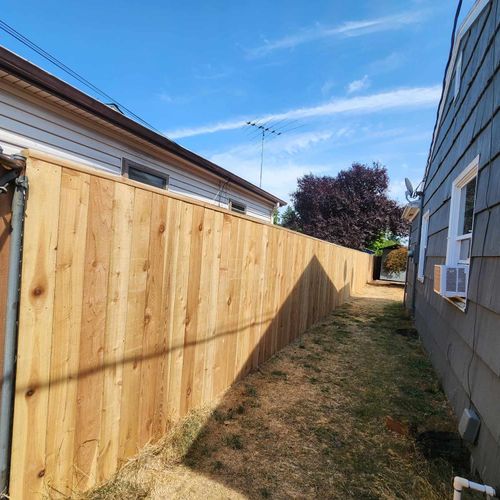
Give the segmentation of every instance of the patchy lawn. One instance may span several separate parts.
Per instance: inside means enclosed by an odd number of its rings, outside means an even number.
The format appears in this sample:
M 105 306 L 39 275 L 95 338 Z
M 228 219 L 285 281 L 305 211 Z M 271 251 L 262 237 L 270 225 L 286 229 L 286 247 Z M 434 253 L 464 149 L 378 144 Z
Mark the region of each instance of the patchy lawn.
M 454 474 L 468 474 L 468 457 L 455 432 L 456 423 L 414 329 L 401 306 L 402 289 L 383 286 L 370 286 L 363 297 L 356 298 L 313 327 L 298 341 L 284 349 L 255 372 L 229 390 L 216 408 L 191 414 L 173 429 L 164 442 L 146 449 L 141 456 L 129 463 L 114 480 L 86 495 L 87 499 L 166 498 L 352 498 L 375 499 L 383 498 L 434 499 L 452 498 L 451 481 Z

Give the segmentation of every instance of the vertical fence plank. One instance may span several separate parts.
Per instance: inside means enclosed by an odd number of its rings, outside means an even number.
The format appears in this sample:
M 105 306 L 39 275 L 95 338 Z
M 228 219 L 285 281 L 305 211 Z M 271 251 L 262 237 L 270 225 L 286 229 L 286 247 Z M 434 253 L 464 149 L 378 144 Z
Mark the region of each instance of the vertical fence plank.
M 149 265 L 149 240 L 151 220 L 152 193 L 135 188 L 132 230 L 132 244 L 129 268 L 130 275 L 128 289 L 123 370 L 123 384 L 122 391 L 119 442 L 119 461 L 137 452 L 138 432 L 138 396 L 140 392 L 140 375 L 145 313 L 147 276 Z
M 183 415 L 192 407 L 192 399 L 193 393 L 195 352 L 198 348 L 197 330 L 198 332 L 200 282 L 202 261 L 203 236 L 204 218 L 204 208 L 195 205 L 192 210 L 192 225 L 190 235 L 191 239 L 189 261 L 188 288 L 187 293 L 186 312 L 184 334 L 184 353 L 182 370 L 181 389 L 180 414 Z M 207 290 L 202 290 L 205 295 Z
M 169 198 L 166 213 L 166 237 L 163 270 L 162 295 L 162 349 L 166 352 L 162 360 L 161 371 L 158 375 L 160 379 L 161 384 L 155 411 L 157 415 L 155 422 L 156 432 L 160 435 L 164 433 L 170 423 L 169 402 L 170 378 L 170 368 L 174 354 L 173 347 L 173 319 L 175 299 L 176 281 L 176 260 L 178 253 L 179 242 L 178 233 L 180 225 L 180 203 L 176 200 Z
M 78 371 L 84 280 L 85 253 L 76 251 L 75 248 L 84 248 L 86 241 L 90 179 L 88 175 L 64 169 L 61 180 L 60 213 L 57 249 L 56 280 L 55 284 L 52 351 L 51 355 L 47 442 L 46 452 L 47 460 L 47 483 L 56 485 L 56 491 L 68 495 L 72 493 L 73 460 L 77 402 L 77 375 Z
M 182 384 L 184 353 L 185 331 L 187 314 L 188 286 L 190 267 L 191 239 L 192 233 L 193 207 L 186 203 L 180 202 L 180 215 L 177 232 L 174 237 L 178 238 L 176 252 L 174 256 L 175 275 L 175 285 L 172 308 L 172 353 L 169 374 L 168 406 L 170 418 L 174 420 L 181 417 Z
M 213 401 L 214 393 L 214 381 L 215 363 L 217 340 L 217 319 L 219 287 L 220 282 L 219 277 L 221 264 L 222 244 L 222 237 L 224 217 L 222 213 L 213 212 L 214 218 L 211 222 L 211 233 L 212 237 L 211 241 L 208 239 L 203 241 L 206 247 L 210 246 L 210 251 L 207 249 L 204 260 L 205 264 L 204 269 L 205 274 L 204 278 L 208 281 L 209 285 L 202 288 L 207 290 L 208 299 L 205 303 L 206 316 L 200 312 L 200 316 L 206 319 L 206 329 L 204 369 L 202 376 L 203 391 L 202 396 L 201 403 L 205 405 Z M 211 258 L 207 255 L 211 252 Z
M 231 305 L 231 299 L 230 272 L 232 249 L 235 249 L 231 244 L 232 233 L 237 231 L 237 226 L 232 223 L 237 221 L 230 216 L 224 213 L 221 240 L 221 251 L 219 263 L 219 276 L 216 325 L 217 335 L 215 339 L 215 347 L 213 376 L 213 395 L 214 399 L 218 397 L 227 386 L 227 347 L 229 343 L 229 338 L 231 326 L 231 318 L 229 313 Z
M 43 479 L 45 474 L 48 403 L 48 390 L 52 341 L 52 331 L 58 231 L 61 167 L 37 161 L 30 161 L 26 172 L 30 182 L 30 202 L 27 207 L 24 231 L 25 237 L 23 253 L 23 262 L 21 291 L 15 404 L 10 479 L 10 497 L 15 498 L 29 498 L 40 496 L 44 489 Z
M 165 243 L 166 216 L 167 204 L 165 198 L 155 194 L 152 199 L 151 212 L 151 221 L 149 243 L 149 260 L 146 289 L 146 297 L 144 317 L 144 329 L 142 343 L 142 361 L 140 365 L 140 391 L 141 397 L 138 402 L 139 410 L 138 426 L 139 430 L 138 447 L 142 446 L 155 438 L 153 431 L 153 420 L 155 413 L 156 394 L 160 391 L 160 381 L 157 376 L 160 371 L 160 359 L 163 355 L 160 351 L 162 331 L 162 289 Z
M 115 471 L 118 463 L 120 417 L 122 390 L 123 358 L 128 302 L 128 293 L 129 277 L 134 201 L 134 191 L 132 187 L 121 184 L 116 184 L 112 212 L 112 246 L 110 260 L 106 316 L 104 356 L 104 381 L 101 434 L 99 448 L 98 482 L 108 477 Z
M 111 247 L 112 205 L 115 183 L 93 176 L 90 181 L 90 192 L 86 242 L 85 249 L 84 278 L 81 333 L 80 340 L 80 358 L 77 393 L 77 417 L 75 435 L 75 465 L 76 469 L 75 486 L 81 490 L 95 484 L 97 472 L 104 378 L 104 359 L 106 315 L 106 307 L 108 291 L 108 278 Z
M 241 291 L 242 278 L 242 274 L 245 263 L 244 256 L 244 251 L 247 225 L 245 220 L 237 219 L 234 224 L 238 229 L 231 232 L 230 267 L 230 275 L 229 273 L 230 286 L 228 302 L 228 317 L 232 319 L 229 324 L 228 333 L 228 342 L 226 354 L 226 362 L 227 370 L 226 387 L 230 386 L 236 379 L 237 375 L 237 354 L 239 335 L 239 328 L 243 323 L 240 313 L 242 290 Z

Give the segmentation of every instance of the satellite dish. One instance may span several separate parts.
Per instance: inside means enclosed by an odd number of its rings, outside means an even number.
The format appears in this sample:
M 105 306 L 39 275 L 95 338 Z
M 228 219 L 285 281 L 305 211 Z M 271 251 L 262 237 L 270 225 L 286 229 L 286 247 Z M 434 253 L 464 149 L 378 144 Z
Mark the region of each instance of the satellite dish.
M 414 190 L 411 181 L 407 178 L 405 178 L 405 184 L 408 191 L 409 196 L 413 196 Z

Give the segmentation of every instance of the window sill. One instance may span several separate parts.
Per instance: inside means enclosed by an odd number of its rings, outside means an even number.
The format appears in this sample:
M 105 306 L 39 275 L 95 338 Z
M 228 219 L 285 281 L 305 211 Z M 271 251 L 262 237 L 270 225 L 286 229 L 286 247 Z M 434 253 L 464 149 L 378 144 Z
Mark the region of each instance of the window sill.
M 465 313 L 466 312 L 467 304 L 467 299 L 457 298 L 444 297 L 446 301 L 447 301 L 456 307 L 461 311 Z

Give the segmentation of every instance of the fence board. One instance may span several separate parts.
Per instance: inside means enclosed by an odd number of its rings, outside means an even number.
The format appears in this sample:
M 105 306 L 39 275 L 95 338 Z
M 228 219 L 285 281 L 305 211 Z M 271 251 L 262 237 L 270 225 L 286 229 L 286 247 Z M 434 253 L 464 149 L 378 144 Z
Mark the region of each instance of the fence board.
M 75 248 L 85 248 L 89 201 L 90 179 L 89 175 L 67 170 L 61 174 L 60 216 L 58 233 L 56 275 L 54 298 L 53 341 L 51 356 L 50 373 L 49 403 L 46 452 L 47 462 L 47 469 L 53 471 L 52 479 L 61 493 L 68 494 L 72 492 L 72 484 L 75 430 L 77 413 L 77 378 L 72 376 L 78 372 L 80 353 L 80 339 L 84 285 L 84 272 L 85 252 L 75 252 Z
M 31 188 L 27 210 L 21 298 L 21 314 L 11 478 L 11 498 L 34 498 L 48 491 L 69 495 L 72 490 L 84 490 L 108 478 L 120 464 L 148 442 L 158 439 L 173 422 L 191 409 L 214 401 L 235 381 L 260 364 L 365 284 L 371 273 L 371 257 L 200 203 L 180 199 L 160 190 L 54 159 L 33 156 L 29 158 L 27 170 Z
M 30 190 L 29 195 L 37 203 L 29 203 L 26 210 L 20 306 L 15 406 L 14 413 L 10 496 L 15 499 L 20 498 L 32 498 L 45 493 L 44 477 L 46 473 L 46 445 L 48 421 L 48 389 L 53 330 L 54 297 L 59 216 L 59 202 L 61 190 L 61 167 L 35 160 L 30 162 L 29 171 Z
M 118 429 L 119 431 L 123 369 L 123 361 L 128 303 L 128 293 L 133 221 L 134 197 L 134 188 L 121 184 L 116 184 L 112 212 L 113 221 L 112 230 L 112 249 L 110 260 L 106 317 L 104 359 L 105 366 L 101 434 L 99 445 L 99 454 L 102 458 L 98 465 L 98 481 L 112 474 L 118 464 L 119 448 Z
M 80 358 L 79 371 L 83 376 L 78 376 L 77 399 L 77 413 L 75 435 L 75 488 L 84 490 L 96 482 L 102 414 L 104 382 L 104 364 L 106 312 L 106 305 L 108 294 L 108 277 L 111 251 L 112 217 L 112 208 L 115 184 L 107 180 L 91 177 L 90 182 L 90 192 L 87 222 L 87 233 L 85 249 L 82 319 L 80 339 Z M 74 252 L 79 252 L 75 247 Z

